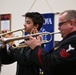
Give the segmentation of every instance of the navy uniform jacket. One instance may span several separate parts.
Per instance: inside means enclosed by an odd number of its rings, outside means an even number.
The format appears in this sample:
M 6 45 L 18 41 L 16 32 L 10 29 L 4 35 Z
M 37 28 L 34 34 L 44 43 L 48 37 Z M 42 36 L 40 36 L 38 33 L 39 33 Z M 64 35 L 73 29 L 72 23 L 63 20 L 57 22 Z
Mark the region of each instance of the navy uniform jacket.
M 31 57 L 34 62 L 40 66 L 42 66 L 44 70 L 44 75 L 76 75 L 76 32 L 73 32 L 67 36 L 55 47 L 49 52 L 46 52 L 43 48 L 39 46 L 35 47 L 35 48 L 31 53 Z

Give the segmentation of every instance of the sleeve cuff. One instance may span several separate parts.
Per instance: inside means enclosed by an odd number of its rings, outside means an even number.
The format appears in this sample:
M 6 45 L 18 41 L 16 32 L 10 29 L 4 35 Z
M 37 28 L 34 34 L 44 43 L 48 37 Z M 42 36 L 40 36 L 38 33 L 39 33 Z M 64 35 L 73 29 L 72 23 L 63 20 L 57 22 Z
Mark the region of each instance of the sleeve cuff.
M 42 46 L 39 45 L 37 46 L 32 50 L 36 50 Z

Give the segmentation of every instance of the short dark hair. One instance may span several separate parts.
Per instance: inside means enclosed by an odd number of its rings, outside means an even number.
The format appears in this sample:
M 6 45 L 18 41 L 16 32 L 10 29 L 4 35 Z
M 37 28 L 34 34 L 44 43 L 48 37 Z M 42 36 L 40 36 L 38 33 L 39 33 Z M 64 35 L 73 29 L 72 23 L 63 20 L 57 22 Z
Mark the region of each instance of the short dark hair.
M 38 29 L 39 31 L 45 21 L 43 17 L 40 13 L 36 12 L 28 12 L 24 15 L 23 15 L 25 18 L 28 17 L 32 19 L 35 26 L 37 23 L 39 25 Z

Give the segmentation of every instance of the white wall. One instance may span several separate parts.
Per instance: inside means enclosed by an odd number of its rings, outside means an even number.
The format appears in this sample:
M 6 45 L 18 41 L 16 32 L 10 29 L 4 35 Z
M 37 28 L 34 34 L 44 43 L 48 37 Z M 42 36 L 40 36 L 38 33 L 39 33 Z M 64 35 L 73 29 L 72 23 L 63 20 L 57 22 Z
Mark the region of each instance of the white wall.
M 25 19 L 21 16 L 24 14 L 30 10 L 30 11 L 37 11 L 41 13 L 52 13 L 53 11 L 53 13 L 57 12 L 61 12 L 67 9 L 76 9 L 76 0 L 4 0 L 0 0 L 0 14 L 5 14 L 9 13 L 13 16 L 12 17 L 11 23 L 12 21 L 11 26 L 12 30 L 17 30 L 15 29 L 23 28 L 24 20 Z M 2 70 L 1 75 L 15 75 L 16 69 L 16 63 L 12 63 L 14 64 L 7 65 L 2 67 Z M 58 25 L 57 26 L 58 22 L 58 16 L 60 15 L 55 15 L 55 31 L 58 31 L 57 27 Z M 59 34 L 59 36 L 57 35 L 55 35 L 55 40 L 61 40 L 62 39 Z M 34 1 L 35 1 L 35 3 L 32 8 L 31 7 L 32 5 Z M 47 5 L 49 4 L 49 6 Z M 31 10 L 29 9 L 31 8 Z M 47 3 L 48 1 L 48 4 Z

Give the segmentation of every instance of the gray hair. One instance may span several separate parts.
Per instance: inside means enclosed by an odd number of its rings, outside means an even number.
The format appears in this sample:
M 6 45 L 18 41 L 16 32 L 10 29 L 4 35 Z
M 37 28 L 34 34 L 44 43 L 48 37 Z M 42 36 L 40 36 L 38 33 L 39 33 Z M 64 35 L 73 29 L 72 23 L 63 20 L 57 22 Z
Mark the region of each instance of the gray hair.
M 76 21 L 76 10 L 67 10 L 63 11 L 60 15 L 64 14 L 62 13 L 67 13 L 65 19 L 67 20 L 74 19 L 72 20 Z

